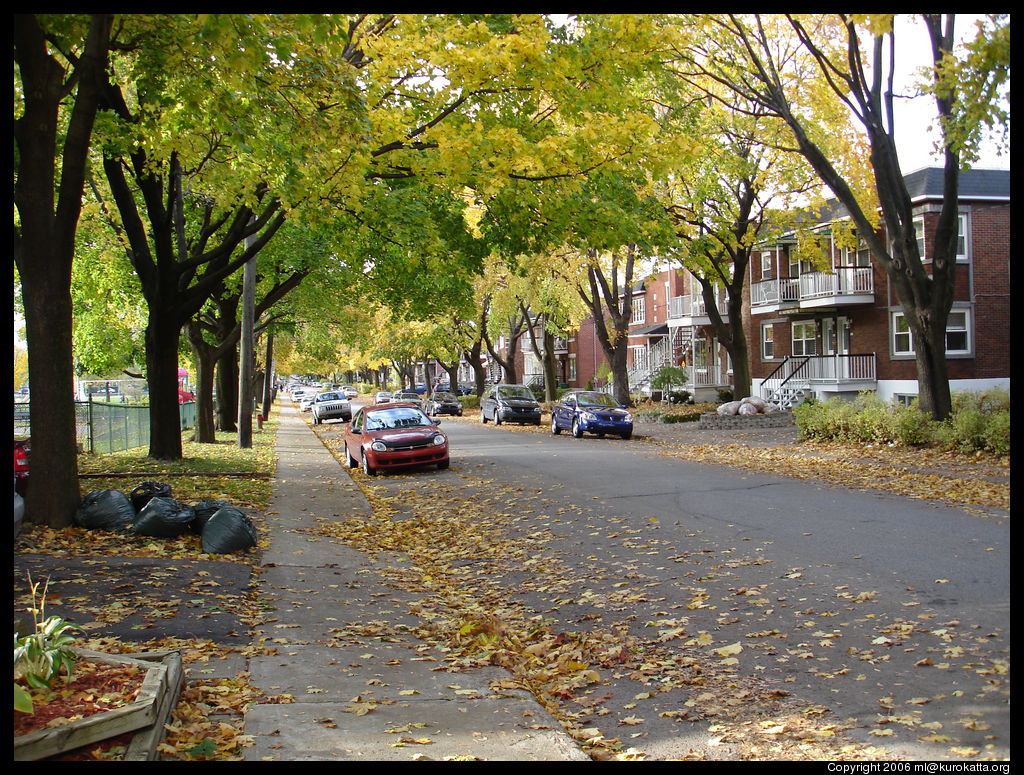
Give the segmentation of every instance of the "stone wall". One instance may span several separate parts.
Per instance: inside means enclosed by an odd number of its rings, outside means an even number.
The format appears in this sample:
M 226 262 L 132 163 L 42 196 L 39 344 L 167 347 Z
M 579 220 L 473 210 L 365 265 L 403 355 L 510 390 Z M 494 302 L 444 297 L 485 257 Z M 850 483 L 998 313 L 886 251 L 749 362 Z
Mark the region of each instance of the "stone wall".
M 708 413 L 702 414 L 698 424 L 701 429 L 746 429 L 784 427 L 794 424 L 794 416 L 792 412 L 778 412 L 769 414 L 735 415 L 729 415 L 723 416 L 716 413 Z

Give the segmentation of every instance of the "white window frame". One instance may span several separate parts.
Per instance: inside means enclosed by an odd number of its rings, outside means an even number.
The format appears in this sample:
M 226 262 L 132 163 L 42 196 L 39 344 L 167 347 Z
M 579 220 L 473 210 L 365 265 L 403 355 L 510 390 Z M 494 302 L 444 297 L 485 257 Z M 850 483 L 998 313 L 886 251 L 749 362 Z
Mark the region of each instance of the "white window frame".
M 767 322 L 761 324 L 761 354 L 762 360 L 775 360 L 774 347 L 774 323 Z
M 965 263 L 969 261 L 968 230 L 968 213 L 958 213 L 958 231 L 956 257 L 957 262 Z
M 646 298 L 643 296 L 634 296 L 632 303 L 630 325 L 646 323 Z
M 817 355 L 817 323 L 813 320 L 805 321 L 794 321 L 791 326 L 791 353 L 795 356 L 803 357 Z M 805 332 L 809 326 L 811 330 L 811 336 L 807 337 L 805 333 L 799 337 L 797 335 L 798 331 Z M 810 352 L 807 351 L 807 343 L 810 342 Z
M 761 277 L 765 280 L 773 278 L 772 265 L 772 261 L 773 253 L 769 251 L 765 251 L 761 253 Z
M 927 260 L 927 244 L 925 238 L 924 213 L 913 217 L 912 222 L 914 228 L 919 251 L 920 259 Z
M 971 307 L 954 305 L 948 316 L 946 330 L 946 356 L 973 356 L 973 311 Z M 902 310 L 894 310 L 891 316 L 891 341 L 892 355 L 896 357 L 910 357 L 916 354 L 913 343 L 913 335 L 906 320 L 906 316 Z M 949 333 L 963 334 L 965 347 L 961 348 L 950 348 L 949 343 Z M 950 324 L 961 315 L 963 316 L 963 324 L 954 328 L 950 328 Z

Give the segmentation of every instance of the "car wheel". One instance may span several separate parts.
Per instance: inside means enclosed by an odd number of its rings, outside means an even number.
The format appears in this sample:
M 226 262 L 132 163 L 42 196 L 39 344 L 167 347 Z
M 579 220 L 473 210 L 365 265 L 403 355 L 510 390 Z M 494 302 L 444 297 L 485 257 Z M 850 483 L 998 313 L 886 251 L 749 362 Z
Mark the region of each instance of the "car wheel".
M 359 466 L 359 462 L 356 460 L 348 449 L 346 444 L 346 453 L 347 461 L 349 468 L 356 468 Z
M 483 408 L 481 408 L 480 415 L 480 420 L 482 424 L 486 424 L 488 421 L 487 419 Z
M 370 466 L 367 455 L 366 456 L 365 451 L 362 455 L 362 469 L 364 473 L 368 476 L 376 476 L 376 469 Z
M 551 423 L 551 433 L 554 435 L 560 435 L 561 429 L 557 426 L 557 422 L 556 417 L 552 414 Z
M 625 432 L 621 434 L 621 438 L 624 440 L 630 440 L 632 435 L 632 431 L 628 431 L 630 432 Z
M 572 435 L 576 438 L 581 438 L 584 434 L 579 422 L 578 418 L 574 418 L 572 425 Z
M 440 470 L 448 469 L 450 465 L 450 460 L 446 459 L 437 463 L 437 468 Z
M 502 420 L 500 414 L 500 410 L 496 408 L 494 414 L 494 421 L 496 426 L 502 424 Z

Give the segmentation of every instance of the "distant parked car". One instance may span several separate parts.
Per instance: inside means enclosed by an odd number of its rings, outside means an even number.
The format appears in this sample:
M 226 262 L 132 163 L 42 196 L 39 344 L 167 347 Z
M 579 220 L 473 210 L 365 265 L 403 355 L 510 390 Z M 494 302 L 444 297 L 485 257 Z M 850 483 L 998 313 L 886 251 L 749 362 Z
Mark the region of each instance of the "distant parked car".
M 374 404 L 384 404 L 390 402 L 392 398 L 392 393 L 385 391 L 380 391 L 375 394 Z
M 480 419 L 484 424 L 493 419 L 496 425 L 506 422 L 541 425 L 541 408 L 530 389 L 524 385 L 498 384 L 490 388 L 483 396 L 480 403 Z
M 326 391 L 315 395 L 311 410 L 314 424 L 320 424 L 327 419 L 341 419 L 345 421 L 351 420 L 352 415 L 351 402 L 339 391 Z
M 475 393 L 475 386 L 467 383 L 458 383 L 455 390 L 451 390 L 449 382 L 444 382 L 437 385 L 434 392 L 452 392 L 459 396 L 470 395 Z
M 631 413 L 610 395 L 602 392 L 588 391 L 579 391 L 566 394 L 552 409 L 551 432 L 557 436 L 563 429 L 571 431 L 574 437 L 579 438 L 588 432 L 603 437 L 607 434 L 617 435 L 625 439 L 631 438 L 633 430 L 633 419 Z
M 405 391 L 392 394 L 391 403 L 396 403 L 400 402 L 413 404 L 420 408 L 422 408 L 421 396 L 417 393 L 412 391 Z
M 424 411 L 429 415 L 438 415 L 447 414 L 463 416 L 463 406 L 456 395 L 450 392 L 435 392 L 430 398 L 424 402 Z
M 345 433 L 345 451 L 349 468 L 360 467 L 370 477 L 378 472 L 413 466 L 435 465 L 440 469 L 449 468 L 449 447 L 447 437 L 436 427 L 440 421 L 433 421 L 419 409 L 413 406 L 388 403 L 380 406 L 366 406 L 357 410 Z
M 312 405 L 319 391 L 312 391 L 303 394 L 299 402 L 300 410 L 303 412 L 312 411 Z
M 340 389 L 343 394 L 349 399 L 357 397 L 359 394 L 358 390 L 352 386 L 344 385 Z

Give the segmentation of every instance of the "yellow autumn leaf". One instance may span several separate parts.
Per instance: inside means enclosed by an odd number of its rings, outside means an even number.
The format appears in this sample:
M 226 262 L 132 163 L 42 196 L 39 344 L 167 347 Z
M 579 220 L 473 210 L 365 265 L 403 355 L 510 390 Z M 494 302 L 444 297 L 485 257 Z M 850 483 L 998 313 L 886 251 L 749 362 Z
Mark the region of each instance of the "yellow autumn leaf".
M 743 650 L 743 646 L 738 642 L 715 650 L 716 654 L 722 657 L 729 657 L 741 653 Z

